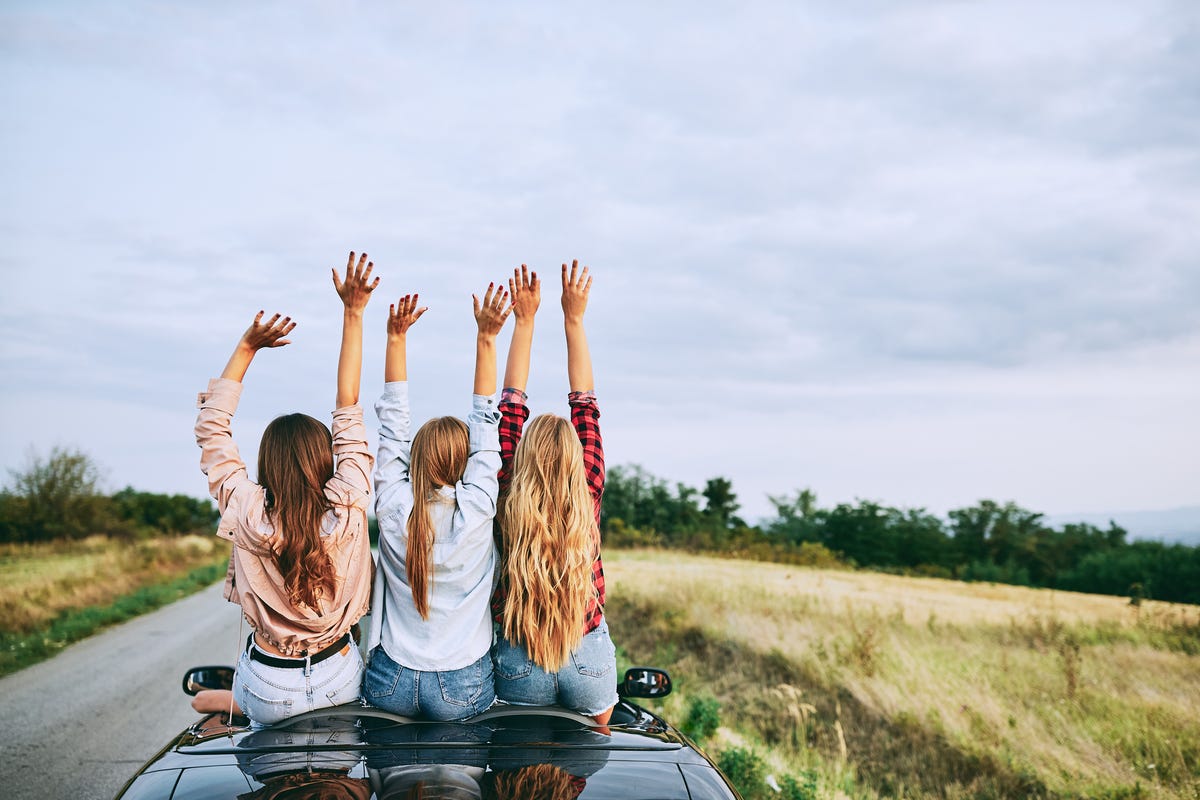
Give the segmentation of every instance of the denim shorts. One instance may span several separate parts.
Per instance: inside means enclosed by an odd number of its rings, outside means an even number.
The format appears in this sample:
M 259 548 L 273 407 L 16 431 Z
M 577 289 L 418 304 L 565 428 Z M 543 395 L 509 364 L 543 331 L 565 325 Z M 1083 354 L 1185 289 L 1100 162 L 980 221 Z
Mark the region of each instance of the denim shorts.
M 495 698 L 491 657 L 486 653 L 474 663 L 460 669 L 443 671 L 420 671 L 399 665 L 384 650 L 382 646 L 377 646 L 370 652 L 363 689 L 364 700 L 371 705 L 407 717 L 440 721 L 462 720 L 482 712 L 491 706 Z
M 352 644 L 342 651 L 309 667 L 275 667 L 250 659 L 248 650 L 243 652 L 236 667 L 232 690 L 238 705 L 251 720 L 253 728 L 260 728 L 311 710 L 360 701 L 363 666 L 358 648 Z
M 504 702 L 520 705 L 560 705 L 586 715 L 596 716 L 612 708 L 617 703 L 615 652 L 606 621 L 602 621 L 598 628 L 586 634 L 570 656 L 567 663 L 555 673 L 549 673 L 530 659 L 523 646 L 514 644 L 499 636 L 493 648 L 497 697 Z

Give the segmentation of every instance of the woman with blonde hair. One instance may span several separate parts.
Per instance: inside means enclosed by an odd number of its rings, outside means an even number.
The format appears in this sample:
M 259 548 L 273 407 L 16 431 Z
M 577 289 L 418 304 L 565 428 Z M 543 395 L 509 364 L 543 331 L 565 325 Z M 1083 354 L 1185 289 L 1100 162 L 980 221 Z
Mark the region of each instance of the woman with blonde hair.
M 231 423 L 241 392 L 241 382 L 258 349 L 285 346 L 296 323 L 277 314 L 264 323 L 261 310 L 239 341 L 222 374 L 200 396 L 195 435 L 202 452 L 201 466 L 222 515 L 217 534 L 234 543 L 224 597 L 239 606 L 253 631 L 236 667 L 232 695 L 254 727 L 261 727 L 305 711 L 359 700 L 363 664 L 350 630 L 368 609 L 373 569 L 366 523 L 372 462 L 359 403 L 363 312 L 379 279 L 369 282 L 373 264 L 351 252 L 343 281 L 334 269 L 332 278 L 344 309 L 332 434 L 324 424 L 302 413 L 276 417 L 264 431 L 259 449 L 257 483 L 251 480 L 232 438 Z M 197 696 L 194 707 L 230 705 L 229 693 L 214 691 Z
M 376 477 L 376 513 L 380 526 L 379 567 L 374 594 L 368 666 L 364 683 L 364 698 L 372 705 L 406 716 L 448 721 L 466 718 L 487 709 L 495 698 L 490 654 L 492 627 L 488 606 L 498 556 L 492 533 L 498 490 L 499 454 L 495 340 L 510 311 L 507 292 L 490 284 L 482 302 L 473 298 L 477 325 L 474 395 L 467 423 L 453 417 L 432 418 L 411 437 L 406 355 L 406 332 L 426 310 L 417 306 L 417 295 L 405 296 L 389 312 L 384 391 L 376 407 L 381 427 Z
M 492 606 L 501 628 L 493 652 L 497 697 L 504 702 L 527 705 L 559 704 L 593 717 L 600 726 L 606 724 L 616 703 L 615 652 L 603 614 L 605 590 L 600 548 L 599 519 L 604 480 L 604 460 L 590 355 L 583 323 L 591 282 L 586 265 L 581 271 L 577 261 L 562 265 L 562 303 L 567 350 L 570 420 L 547 413 L 524 425 L 530 414 L 525 402 L 534 317 L 540 302 L 540 281 L 523 265 L 510 283 L 515 319 L 501 403 L 501 497 L 498 515 L 502 540 L 501 580 Z

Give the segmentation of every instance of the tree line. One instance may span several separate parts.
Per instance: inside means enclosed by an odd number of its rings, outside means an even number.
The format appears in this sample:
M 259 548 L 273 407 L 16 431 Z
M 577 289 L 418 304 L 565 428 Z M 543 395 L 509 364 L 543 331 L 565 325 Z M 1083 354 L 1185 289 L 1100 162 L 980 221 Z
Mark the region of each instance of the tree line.
M 46 458 L 31 453 L 25 470 L 11 472 L 10 482 L 0 491 L 0 542 L 38 542 L 81 538 L 96 534 L 125 538 L 136 538 L 160 534 L 208 533 L 215 529 L 219 515 L 211 501 L 178 494 L 171 495 L 143 492 L 127 487 L 113 494 L 105 494 L 99 490 L 100 471 L 91 457 L 77 450 L 54 447 Z
M 1114 595 L 1200 604 L 1200 548 L 1154 541 L 1127 541 L 1127 532 L 1112 521 L 1106 529 L 1080 522 L 1053 528 L 1037 513 L 1010 502 L 981 501 L 974 506 L 951 510 L 946 520 L 920 509 L 890 507 L 867 499 L 820 508 L 814 493 L 806 489 L 782 496 L 769 496 L 775 515 L 752 526 L 737 515 L 740 505 L 729 478 L 710 478 L 702 489 L 679 483 L 671 484 L 637 466 L 619 466 L 608 470 L 602 513 L 602 527 L 608 545 L 647 545 L 726 553 L 817 566 L 839 561 L 848 565 L 909 574 L 986 581 Z
M 1080 522 L 1053 529 L 1040 514 L 1014 504 L 984 500 L 971 507 L 951 510 L 945 520 L 922 509 L 897 508 L 866 500 L 820 508 L 814 493 L 806 489 L 782 496 L 769 496 L 775 515 L 752 525 L 737 515 L 740 507 L 731 479 L 710 478 L 702 489 L 679 483 L 671 484 L 633 464 L 609 468 L 602 507 L 602 528 L 607 546 L 659 546 L 818 566 L 847 565 L 909 574 L 1055 588 L 1086 592 L 1200 604 L 1200 548 L 1154 541 L 1127 541 L 1127 532 L 1112 522 L 1106 529 Z M 0 492 L 0 542 L 34 542 L 80 538 L 95 534 L 132 538 L 161 534 L 209 533 L 220 518 L 211 500 L 137 491 L 129 486 L 111 495 L 99 491 L 99 471 L 93 459 L 76 450 L 56 448 L 45 458 L 32 454 L 25 470 L 12 472 L 10 481 Z

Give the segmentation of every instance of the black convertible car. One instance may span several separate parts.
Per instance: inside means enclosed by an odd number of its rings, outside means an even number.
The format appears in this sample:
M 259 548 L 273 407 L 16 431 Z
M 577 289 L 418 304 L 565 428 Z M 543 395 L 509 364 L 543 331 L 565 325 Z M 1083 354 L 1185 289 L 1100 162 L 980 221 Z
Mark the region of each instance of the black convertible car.
M 305 713 L 269 728 L 251 731 L 245 718 L 223 714 L 207 714 L 150 760 L 116 796 L 122 800 L 192 800 L 215 798 L 235 800 L 293 800 L 327 798 L 362 800 L 512 798 L 648 800 L 730 800 L 739 796 L 704 753 L 663 719 L 631 702 L 630 698 L 662 697 L 670 692 L 670 677 L 659 669 L 633 668 L 619 687 L 621 698 L 607 727 L 597 727 L 591 719 L 557 707 L 496 706 L 462 723 L 423 722 L 352 704 Z M 198 668 L 184 677 L 185 692 L 229 683 L 233 675 L 230 668 Z

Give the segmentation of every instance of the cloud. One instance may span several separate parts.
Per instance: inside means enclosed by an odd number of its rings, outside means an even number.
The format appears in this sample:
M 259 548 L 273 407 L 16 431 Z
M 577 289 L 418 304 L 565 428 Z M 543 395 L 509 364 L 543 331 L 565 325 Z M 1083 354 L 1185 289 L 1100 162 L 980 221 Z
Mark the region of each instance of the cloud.
M 1011 384 L 1036 397 L 1025 410 L 1049 434 L 1089 392 L 1118 397 L 1104 381 L 1086 381 L 1087 392 L 1040 392 L 1083 364 L 1116 376 L 1147 352 L 1162 353 L 1161 375 L 1179 371 L 1200 331 L 1197 212 L 1200 208 L 1199 13 L 1188 3 L 854 3 L 836 8 L 782 2 L 747 5 L 621 4 L 597 8 L 455 6 L 406 10 L 287 4 L 193 8 L 185 4 L 7 6 L 0 23 L 1 98 L 18 113 L 0 133 L 0 164 L 13 190 L 0 199 L 0 267 L 6 279 L 0 362 L 21 380 L 3 396 L 31 413 L 62 391 L 109 397 L 136 386 L 132 404 L 171 410 L 215 369 L 258 307 L 293 314 L 300 322 L 294 348 L 255 365 L 254 417 L 269 417 L 280 399 L 323 414 L 339 331 L 327 273 L 352 248 L 369 250 L 385 280 L 368 320 L 365 397 L 378 390 L 379 329 L 386 300 L 415 289 L 431 307 L 412 353 L 425 411 L 455 407 L 471 366 L 469 296 L 525 260 L 547 281 L 531 388 L 549 403 L 563 388 L 562 345 L 554 323 L 558 263 L 577 256 L 597 272 L 589 330 L 621 460 L 660 463 L 687 479 L 709 453 L 759 488 L 775 479 L 754 462 L 755 443 L 814 424 L 827 438 L 818 468 L 852 479 L 857 463 L 838 453 L 839 436 L 869 451 L 882 493 L 917 441 L 860 419 L 881 419 L 939 441 L 960 441 L 975 423 L 1011 440 L 1020 420 L 984 408 Z M 671 418 L 679 409 L 736 430 L 716 445 Z M 947 444 L 921 480 L 957 483 L 956 451 Z M 1142 384 L 1157 387 L 1156 414 L 1171 409 L 1169 384 L 1139 368 Z M 736 399 L 738 415 L 723 421 L 709 411 L 713 396 Z M 919 496 L 920 482 L 895 480 L 896 494 Z M 3 441 L 21 451 L 23 429 L 9 428 Z M 1182 469 L 1187 455 L 1174 446 L 1165 461 Z

